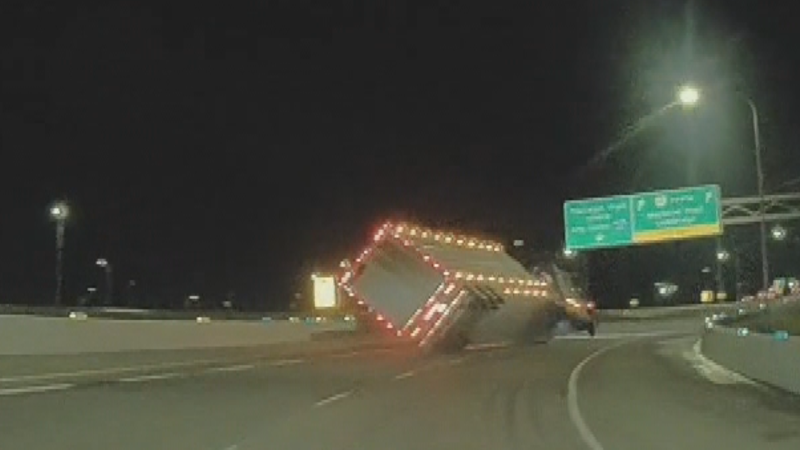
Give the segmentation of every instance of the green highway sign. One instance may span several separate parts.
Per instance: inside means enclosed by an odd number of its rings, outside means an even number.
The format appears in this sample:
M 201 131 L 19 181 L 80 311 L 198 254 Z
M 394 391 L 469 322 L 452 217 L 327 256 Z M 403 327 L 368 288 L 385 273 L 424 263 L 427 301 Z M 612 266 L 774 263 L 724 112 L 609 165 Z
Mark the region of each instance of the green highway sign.
M 580 200 L 565 202 L 564 209 L 566 240 L 566 248 L 574 250 L 631 245 L 632 239 L 632 215 L 630 198 L 625 196 Z
M 721 210 L 721 195 L 719 186 L 702 186 L 674 190 L 636 194 L 632 196 L 634 219 L 634 233 L 633 238 L 635 243 L 661 242 L 671 240 L 717 235 L 722 233 Z
M 614 247 L 717 235 L 722 234 L 721 209 L 721 194 L 719 186 L 710 185 L 663 191 L 640 193 L 629 195 L 571 201 L 564 202 L 564 211 L 566 247 L 575 250 Z

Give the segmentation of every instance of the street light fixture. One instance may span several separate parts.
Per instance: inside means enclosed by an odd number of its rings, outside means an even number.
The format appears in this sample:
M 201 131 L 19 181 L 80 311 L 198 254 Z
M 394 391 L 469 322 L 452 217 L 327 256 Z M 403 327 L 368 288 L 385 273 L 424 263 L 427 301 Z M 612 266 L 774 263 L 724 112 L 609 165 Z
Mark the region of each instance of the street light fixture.
M 55 221 L 56 225 L 56 277 L 56 286 L 54 302 L 56 306 L 61 305 L 63 285 L 63 256 L 65 233 L 65 229 L 66 221 L 69 216 L 69 208 L 66 202 L 62 201 L 58 201 L 51 205 L 49 212 L 51 219 Z
M 719 262 L 724 262 L 728 261 L 730 257 L 730 253 L 727 250 L 721 249 L 719 250 L 718 250 L 716 255 Z
M 562 253 L 563 253 L 563 256 L 569 259 L 571 259 L 577 256 L 577 251 L 573 250 L 574 249 L 565 248 Z
M 69 214 L 69 209 L 67 204 L 63 202 L 57 202 L 50 207 L 50 214 L 53 219 L 57 221 L 61 221 L 66 220 Z
M 697 88 L 690 85 L 684 85 L 679 89 L 678 94 L 678 100 L 680 104 L 686 107 L 693 107 L 699 102 L 700 98 L 700 92 Z
M 772 229 L 771 232 L 772 238 L 777 241 L 782 241 L 786 239 L 787 235 L 787 231 L 783 226 L 779 225 L 775 225 Z

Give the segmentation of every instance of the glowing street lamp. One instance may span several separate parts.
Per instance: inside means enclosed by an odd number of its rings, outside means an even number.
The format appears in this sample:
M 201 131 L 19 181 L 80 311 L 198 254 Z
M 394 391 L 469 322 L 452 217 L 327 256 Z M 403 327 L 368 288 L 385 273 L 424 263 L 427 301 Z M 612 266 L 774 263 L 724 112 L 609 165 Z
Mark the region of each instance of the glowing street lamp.
M 53 204 L 50 208 L 50 212 L 51 218 L 57 221 L 62 221 L 66 220 L 69 214 L 69 209 L 67 204 L 63 202 L 58 202 Z
M 700 91 L 696 88 L 690 85 L 683 85 L 678 91 L 678 102 L 682 105 L 686 107 L 693 107 L 699 102 L 700 98 Z
M 787 235 L 787 231 L 784 227 L 780 225 L 777 225 L 772 228 L 771 233 L 772 238 L 777 241 L 782 241 L 786 239 Z

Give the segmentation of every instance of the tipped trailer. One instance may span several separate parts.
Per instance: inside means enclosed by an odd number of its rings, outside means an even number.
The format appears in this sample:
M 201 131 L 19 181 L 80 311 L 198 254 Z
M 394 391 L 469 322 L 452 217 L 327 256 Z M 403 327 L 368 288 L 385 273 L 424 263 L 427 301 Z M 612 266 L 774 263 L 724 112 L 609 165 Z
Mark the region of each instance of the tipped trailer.
M 520 343 L 547 340 L 555 323 L 564 311 L 557 292 L 546 279 L 529 274 L 522 265 L 506 253 L 501 243 L 458 233 L 440 231 L 405 223 L 386 223 L 376 231 L 370 243 L 340 277 L 340 283 L 345 293 L 362 307 L 361 320 L 401 340 L 406 340 L 424 349 L 437 350 L 458 350 L 470 344 Z

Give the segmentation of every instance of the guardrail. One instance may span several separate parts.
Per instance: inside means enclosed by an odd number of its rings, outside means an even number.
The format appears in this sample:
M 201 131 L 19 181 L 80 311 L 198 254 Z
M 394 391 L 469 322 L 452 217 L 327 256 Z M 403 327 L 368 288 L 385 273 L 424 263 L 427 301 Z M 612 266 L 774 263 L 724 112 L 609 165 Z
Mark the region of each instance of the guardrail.
M 173 310 L 143 309 L 116 307 L 65 307 L 16 305 L 0 304 L 0 316 L 68 317 L 73 314 L 83 314 L 91 318 L 137 320 L 188 320 L 193 321 L 200 316 L 216 321 L 220 320 L 241 321 L 280 320 L 288 320 L 292 319 L 304 321 L 310 318 L 315 319 L 320 316 L 307 313 L 294 312 L 247 312 L 231 310 Z M 339 314 L 324 318 L 332 320 L 343 319 L 345 315 Z
M 775 301 L 747 305 L 737 310 L 735 314 L 719 314 L 706 319 L 706 329 L 701 340 L 701 349 L 704 355 L 715 362 L 731 370 L 751 379 L 798 394 L 800 393 L 800 337 L 791 335 L 785 330 L 776 329 L 770 326 L 773 319 L 780 315 L 800 314 L 800 302 L 796 296 Z
M 626 309 L 607 310 L 602 309 L 598 311 L 599 318 L 606 321 L 625 320 L 639 320 L 690 317 L 701 317 L 708 314 L 733 311 L 737 310 L 741 305 L 737 303 L 719 303 L 717 304 L 702 304 L 662 307 L 645 307 Z

